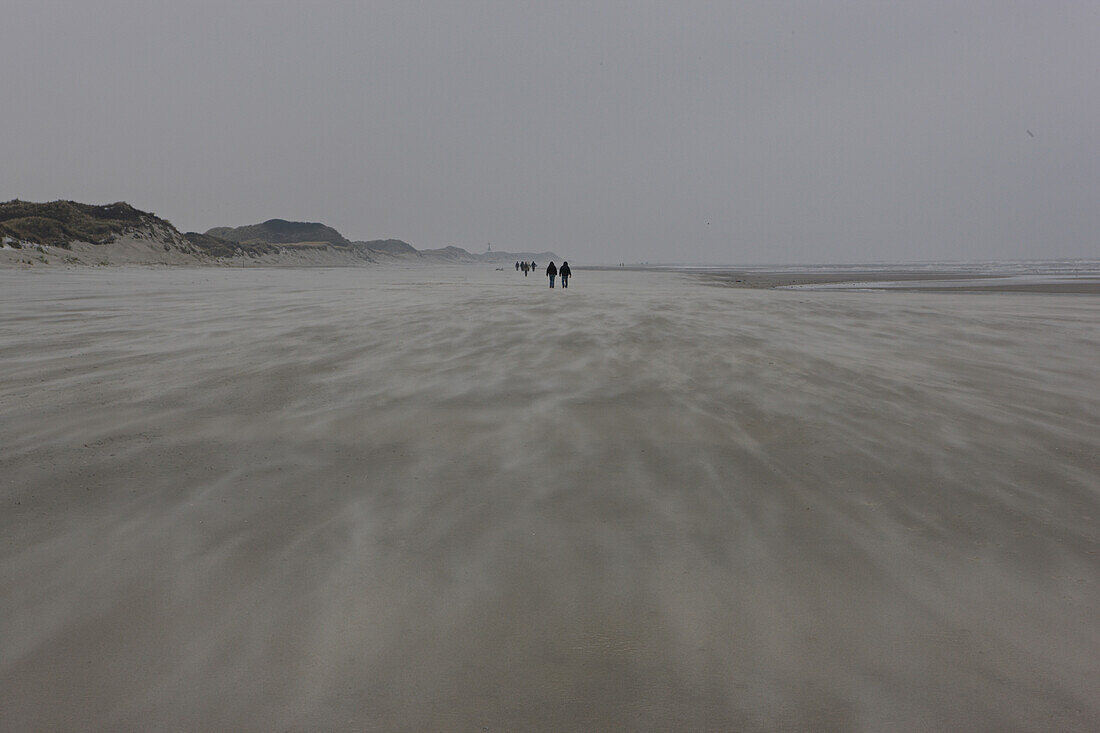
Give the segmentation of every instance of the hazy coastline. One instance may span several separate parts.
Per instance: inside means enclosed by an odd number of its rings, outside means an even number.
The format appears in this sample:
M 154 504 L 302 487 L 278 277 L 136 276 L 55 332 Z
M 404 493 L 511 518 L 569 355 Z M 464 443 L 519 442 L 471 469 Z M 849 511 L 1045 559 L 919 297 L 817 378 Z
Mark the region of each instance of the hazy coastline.
M 710 731 L 1100 732 L 1100 138 L 1097 134 L 1100 3 L 782 3 L 206 2 L 8 3 L 4 8 L 0 213 L 0 733 L 8 731 Z M 545 275 L 568 260 L 568 290 Z

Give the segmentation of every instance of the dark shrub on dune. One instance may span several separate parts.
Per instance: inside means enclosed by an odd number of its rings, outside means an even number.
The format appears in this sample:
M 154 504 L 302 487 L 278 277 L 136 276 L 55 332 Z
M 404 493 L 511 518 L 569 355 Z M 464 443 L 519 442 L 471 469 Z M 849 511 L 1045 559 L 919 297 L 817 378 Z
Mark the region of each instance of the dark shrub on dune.
M 13 200 L 0 204 L 0 236 L 6 236 L 22 242 L 67 247 L 74 241 L 81 241 L 97 244 L 109 243 L 125 232 L 157 221 L 157 216 L 138 210 L 124 202 L 98 206 L 69 201 L 57 201 L 42 203 Z
M 187 232 L 183 236 L 193 245 L 199 249 L 205 254 L 214 257 L 227 258 L 242 254 L 253 256 L 278 253 L 278 247 L 265 243 L 241 243 L 206 234 L 194 232 Z

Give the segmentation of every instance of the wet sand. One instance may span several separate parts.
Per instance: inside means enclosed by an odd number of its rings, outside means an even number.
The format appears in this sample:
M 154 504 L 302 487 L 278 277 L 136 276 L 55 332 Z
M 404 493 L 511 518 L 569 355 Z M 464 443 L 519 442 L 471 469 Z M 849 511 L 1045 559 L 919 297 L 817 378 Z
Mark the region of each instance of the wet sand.
M 926 292 L 998 292 L 1100 295 L 1100 275 L 1093 273 L 1069 277 L 1038 274 L 1030 277 L 989 274 L 982 275 L 958 270 L 933 271 L 885 270 L 871 272 L 852 270 L 820 271 L 813 272 L 720 270 L 702 272 L 697 275 L 702 281 L 717 285 L 741 288 L 764 289 L 786 288 L 811 289 L 820 286 L 828 286 L 833 289 L 872 289 L 888 287 L 893 290 L 908 290 Z
M 706 287 L 695 278 L 670 273 L 577 271 L 568 290 L 548 290 L 544 278 L 473 268 L 380 268 L 310 270 L 131 269 L 0 271 L 0 730 L 1096 730 L 1100 723 L 1100 299 L 1035 293 L 817 292 Z

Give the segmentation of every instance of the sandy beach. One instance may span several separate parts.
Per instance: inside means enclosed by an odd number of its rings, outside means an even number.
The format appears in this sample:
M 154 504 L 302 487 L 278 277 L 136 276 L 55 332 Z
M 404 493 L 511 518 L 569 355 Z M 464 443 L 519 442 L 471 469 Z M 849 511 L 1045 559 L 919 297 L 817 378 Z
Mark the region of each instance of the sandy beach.
M 836 292 L 719 287 L 675 272 L 576 271 L 568 290 L 546 288 L 545 278 L 472 267 L 281 269 L 139 268 L 0 270 L 0 730 L 266 730 L 497 731 L 538 730 L 1090 731 L 1100 722 L 1100 297 L 1052 293 Z

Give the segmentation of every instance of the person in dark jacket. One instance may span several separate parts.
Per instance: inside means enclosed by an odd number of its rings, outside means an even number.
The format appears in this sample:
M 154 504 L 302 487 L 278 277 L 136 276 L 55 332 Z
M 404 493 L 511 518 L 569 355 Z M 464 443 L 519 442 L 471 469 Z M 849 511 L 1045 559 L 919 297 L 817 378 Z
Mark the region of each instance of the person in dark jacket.
M 571 271 L 567 261 L 564 261 L 558 272 L 560 276 L 562 288 L 568 288 L 568 280 L 571 275 Z
M 552 260 L 546 269 L 546 273 L 549 278 L 550 288 L 554 288 L 554 282 L 558 271 Z

